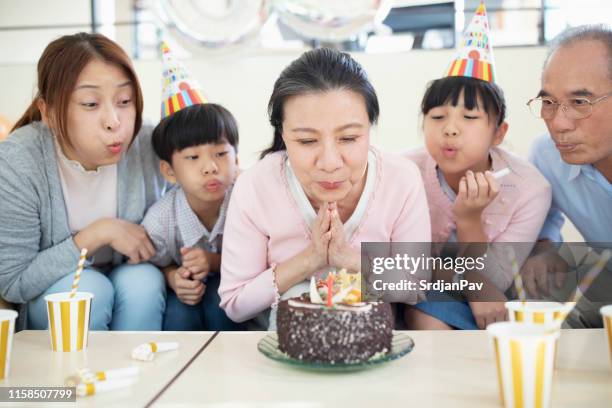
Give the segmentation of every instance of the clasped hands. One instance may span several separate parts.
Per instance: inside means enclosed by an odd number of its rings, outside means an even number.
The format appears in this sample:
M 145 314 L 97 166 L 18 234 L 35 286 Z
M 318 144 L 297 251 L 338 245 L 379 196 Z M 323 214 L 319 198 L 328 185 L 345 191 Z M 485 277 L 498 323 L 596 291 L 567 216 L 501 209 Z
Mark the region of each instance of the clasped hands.
M 325 202 L 320 206 L 316 217 L 311 227 L 312 240 L 309 249 L 311 253 L 309 257 L 314 264 L 312 266 L 314 270 L 318 270 L 326 266 L 330 266 L 340 269 L 346 269 L 354 272 L 360 270 L 360 256 L 359 252 L 351 248 L 349 244 L 344 230 L 344 226 L 339 215 L 336 202 Z
M 194 305 L 200 302 L 206 290 L 206 286 L 203 281 L 210 271 L 210 264 L 207 252 L 200 248 L 181 248 L 182 261 L 182 265 L 171 270 L 168 276 L 168 283 L 182 302 L 189 305 Z

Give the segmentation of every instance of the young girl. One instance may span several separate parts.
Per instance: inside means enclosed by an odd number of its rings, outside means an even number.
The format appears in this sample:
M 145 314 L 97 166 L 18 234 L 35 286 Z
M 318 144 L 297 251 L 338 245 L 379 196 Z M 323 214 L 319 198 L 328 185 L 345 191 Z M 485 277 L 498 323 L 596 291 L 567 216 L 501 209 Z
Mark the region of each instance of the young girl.
M 499 147 L 507 133 L 508 125 L 505 121 L 506 107 L 502 91 L 493 81 L 493 70 L 486 57 L 490 50 L 488 43 L 475 44 L 470 38 L 488 38 L 488 33 L 475 33 L 479 25 L 473 21 L 466 36 L 467 58 L 459 58 L 451 66 L 449 76 L 431 82 L 422 100 L 423 127 L 426 147 L 406 154 L 420 169 L 428 199 L 432 224 L 432 243 L 525 243 L 516 251 L 519 266 L 536 240 L 549 208 L 551 199 L 550 186 L 537 170 L 525 160 L 517 157 Z M 504 292 L 513 284 L 513 275 L 505 251 L 507 247 L 497 246 L 486 251 L 486 270 L 480 273 L 466 273 L 465 279 L 484 283 L 483 291 L 464 293 L 466 302 L 441 301 L 422 302 L 406 310 L 407 325 L 417 329 L 430 329 L 455 328 L 466 329 L 485 328 L 487 324 L 505 319 Z M 474 20 L 480 23 L 487 18 L 482 4 Z M 492 173 L 507 168 L 510 173 L 498 181 Z M 485 56 L 481 61 L 472 59 L 479 56 Z M 448 300 L 446 296 L 434 298 Z M 484 250 L 475 255 L 485 255 Z
M 142 96 L 139 83 L 128 56 L 118 45 L 101 35 L 81 33 L 62 37 L 48 44 L 38 63 L 38 93 L 0 149 L 0 295 L 8 301 L 22 304 L 20 318 L 27 316 L 29 329 L 43 329 L 48 325 L 44 295 L 69 291 L 81 248 L 88 248 L 88 264 L 81 276 L 79 290 L 94 293 L 89 327 L 94 330 L 161 330 L 165 301 L 165 282 L 159 270 L 146 262 L 155 251 L 143 227 L 138 225 L 148 207 L 158 199 L 166 184 L 158 171 L 159 161 L 152 150 L 150 129 L 141 131 Z

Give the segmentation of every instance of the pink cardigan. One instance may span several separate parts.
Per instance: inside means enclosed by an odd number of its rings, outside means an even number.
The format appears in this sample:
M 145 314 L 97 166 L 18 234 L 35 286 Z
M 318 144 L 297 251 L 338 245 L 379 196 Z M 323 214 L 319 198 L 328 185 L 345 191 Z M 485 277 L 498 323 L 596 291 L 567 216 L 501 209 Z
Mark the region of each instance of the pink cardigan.
M 276 292 L 273 275 L 273 265 L 283 262 L 306 248 L 311 240 L 310 228 L 304 220 L 290 191 L 285 174 L 286 152 L 276 152 L 267 156 L 251 168 L 239 176 L 234 188 L 228 210 L 224 233 L 220 288 L 221 306 L 232 320 L 240 322 L 251 318 L 270 307 L 276 301 Z M 363 217 L 349 241 L 352 248 L 359 249 L 361 242 L 430 242 L 430 221 L 425 192 L 416 166 L 398 155 L 385 154 L 373 149 L 377 159 L 377 177 Z M 428 276 L 415 276 L 416 280 Z
M 514 248 L 518 264 L 522 265 L 537 238 L 551 204 L 551 189 L 549 183 L 531 163 L 498 147 L 490 149 L 493 172 L 508 167 L 512 172 L 500 180 L 500 194 L 483 210 L 484 228 L 489 243 L 504 242 L 524 243 Z M 437 164 L 424 147 L 405 152 L 404 156 L 416 163 L 421 172 L 428 200 L 432 225 L 432 242 L 442 243 L 447 242 L 452 231 L 456 228 L 452 208 L 453 204 L 441 188 L 436 170 Z M 491 276 L 487 276 L 500 290 L 504 291 L 513 283 L 513 273 L 507 268 L 493 268 Z M 503 266 L 507 264 L 504 258 Z

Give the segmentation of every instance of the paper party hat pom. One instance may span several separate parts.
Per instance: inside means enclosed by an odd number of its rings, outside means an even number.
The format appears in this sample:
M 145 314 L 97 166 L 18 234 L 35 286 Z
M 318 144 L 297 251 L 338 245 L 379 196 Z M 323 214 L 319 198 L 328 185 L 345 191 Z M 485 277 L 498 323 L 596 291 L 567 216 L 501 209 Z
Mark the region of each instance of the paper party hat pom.
M 476 12 L 464 33 L 459 49 L 447 71 L 445 76 L 462 76 L 475 78 L 494 83 L 496 78 L 493 54 L 491 46 L 488 19 L 484 2 L 481 2 Z
M 181 109 L 197 104 L 208 103 L 202 92 L 200 84 L 192 77 L 183 65 L 173 54 L 166 43 L 162 42 L 161 47 L 163 62 L 162 97 L 161 114 L 162 119 L 176 112 Z

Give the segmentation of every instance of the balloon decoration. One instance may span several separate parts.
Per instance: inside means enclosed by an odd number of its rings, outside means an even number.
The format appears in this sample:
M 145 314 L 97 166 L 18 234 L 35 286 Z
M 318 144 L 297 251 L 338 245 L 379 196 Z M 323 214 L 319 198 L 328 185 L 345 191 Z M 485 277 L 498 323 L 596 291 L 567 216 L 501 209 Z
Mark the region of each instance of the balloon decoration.
M 180 43 L 189 48 L 217 50 L 245 43 L 257 37 L 262 26 L 268 19 L 271 7 L 270 0 L 152 0 L 152 10 Z
M 12 128 L 13 124 L 5 117 L 1 115 L 0 116 L 0 141 L 4 140 L 8 135 L 11 128 Z
M 388 14 L 393 4 L 393 0 L 273 0 L 273 8 L 283 23 L 305 38 L 331 42 L 347 40 L 366 30 L 373 28 L 377 24 L 381 23 Z

